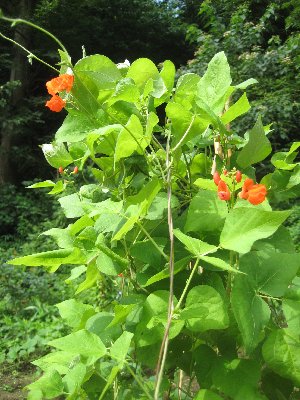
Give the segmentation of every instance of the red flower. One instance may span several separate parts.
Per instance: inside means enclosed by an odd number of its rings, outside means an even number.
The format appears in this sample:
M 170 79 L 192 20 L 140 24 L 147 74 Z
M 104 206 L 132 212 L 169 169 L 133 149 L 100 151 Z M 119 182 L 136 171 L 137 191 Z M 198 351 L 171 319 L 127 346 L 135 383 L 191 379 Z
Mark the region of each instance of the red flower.
M 52 111 L 56 112 L 60 112 L 64 107 L 66 104 L 66 103 L 63 99 L 56 95 L 53 95 L 51 99 L 48 101 L 47 101 L 45 105 Z
M 261 184 L 254 184 L 253 180 L 248 178 L 247 178 L 244 183 L 242 189 L 243 190 L 239 193 L 239 197 L 243 199 L 248 200 L 251 204 L 256 205 L 260 204 L 261 203 L 265 200 L 267 193 L 267 191 L 265 185 Z
M 46 86 L 49 94 L 54 95 L 61 91 L 65 90 L 69 93 L 72 88 L 74 80 L 74 76 L 72 75 L 67 74 L 63 74 L 59 76 L 55 78 L 54 78 L 46 83 Z
M 221 179 L 219 173 L 216 171 L 213 175 L 213 179 L 215 184 L 218 185 Z
M 242 174 L 241 171 L 237 170 L 235 176 L 236 181 L 237 183 L 241 182 L 242 178 Z
M 218 196 L 221 200 L 225 200 L 225 201 L 229 200 L 231 195 L 229 189 L 227 185 L 224 181 L 220 180 L 218 184 Z
M 61 165 L 58 169 L 58 172 L 61 174 L 65 173 L 64 172 L 64 170 L 62 166 Z

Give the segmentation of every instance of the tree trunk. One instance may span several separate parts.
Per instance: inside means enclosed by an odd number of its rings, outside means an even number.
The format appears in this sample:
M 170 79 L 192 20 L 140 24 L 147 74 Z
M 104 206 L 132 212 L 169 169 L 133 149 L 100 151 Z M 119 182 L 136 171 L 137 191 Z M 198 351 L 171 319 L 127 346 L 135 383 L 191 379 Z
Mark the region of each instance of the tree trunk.
M 1 129 L 0 148 L 0 185 L 3 184 L 13 182 L 15 177 L 9 162 L 13 156 L 12 152 L 12 148 L 14 137 L 16 134 L 16 126 L 12 123 L 14 122 L 8 123 L 8 121 L 13 121 L 13 113 L 24 97 L 26 87 L 28 83 L 28 60 L 23 50 L 19 46 L 14 46 L 13 51 L 13 59 L 10 74 L 10 81 L 20 81 L 21 85 L 15 88 L 13 91 L 9 102 L 7 114 L 9 118 L 0 128 Z M 30 28 L 21 24 L 16 26 L 13 39 L 24 47 L 28 47 L 30 40 Z M 32 10 L 32 0 L 19 0 L 16 6 L 19 13 L 19 17 L 25 19 L 30 17 Z

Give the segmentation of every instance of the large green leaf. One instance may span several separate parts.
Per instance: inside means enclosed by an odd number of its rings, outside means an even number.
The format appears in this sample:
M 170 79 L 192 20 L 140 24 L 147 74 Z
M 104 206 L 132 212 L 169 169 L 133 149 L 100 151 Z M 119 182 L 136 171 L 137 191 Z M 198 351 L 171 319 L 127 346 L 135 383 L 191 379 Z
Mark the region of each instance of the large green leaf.
M 28 389 L 32 391 L 36 391 L 37 390 L 41 392 L 42 392 L 43 397 L 40 397 L 46 399 L 51 399 L 63 394 L 64 390 L 63 382 L 61 377 L 57 371 L 53 369 L 47 371 L 40 379 L 25 387 Z
M 74 239 L 70 233 L 68 229 L 57 228 L 53 228 L 51 229 L 46 231 L 41 234 L 45 235 L 50 236 L 56 241 L 57 245 L 61 248 L 66 249 L 70 248 L 74 246 Z
M 185 232 L 210 232 L 221 231 L 226 217 L 228 213 L 226 202 L 220 201 L 217 195 L 215 186 L 215 190 L 213 193 L 212 191 L 200 190 L 196 196 L 194 196 L 189 205 L 186 223 L 184 228 Z
M 85 254 L 82 253 L 80 249 L 76 248 L 68 248 L 70 249 L 65 249 L 49 251 L 45 252 L 37 253 L 30 255 L 16 258 L 7 262 L 8 264 L 15 265 L 40 266 L 51 267 L 51 272 L 54 272 L 60 265 L 65 264 L 83 264 L 87 261 Z
M 187 296 L 185 307 L 180 313 L 179 318 L 185 320 L 188 329 L 194 332 L 204 332 L 211 329 L 225 329 L 229 323 L 227 312 L 224 302 L 220 294 L 215 289 L 210 286 L 204 285 L 194 287 L 190 290 Z
M 209 63 L 207 70 L 204 75 L 200 80 L 197 86 L 198 88 L 198 98 L 202 100 L 210 107 L 214 110 L 214 107 L 227 91 L 230 86 L 231 82 L 230 69 L 227 59 L 224 52 L 219 52 L 221 53 L 216 54 Z
M 78 354 L 86 358 L 88 363 L 91 364 L 106 354 L 106 349 L 104 345 L 98 336 L 84 329 L 75 332 L 61 338 L 53 340 L 48 343 L 49 345 L 61 350 L 74 354 Z
M 192 107 L 193 102 L 197 92 L 197 85 L 200 80 L 200 79 L 199 75 L 192 73 L 188 73 L 179 77 L 176 87 L 176 89 L 174 97 L 174 101 L 182 106 L 188 110 Z
M 116 102 L 119 101 L 123 101 L 132 102 L 134 103 L 138 101 L 140 95 L 139 90 L 132 78 L 124 78 L 119 81 L 113 94 L 109 99 L 107 102 L 108 106 L 110 106 Z
M 155 65 L 152 61 L 146 58 L 139 58 L 132 63 L 128 70 L 127 74 L 127 78 L 132 78 L 140 90 L 141 91 L 143 91 L 146 84 L 149 80 L 150 79 L 155 79 L 159 77 L 159 73 L 156 66 Z
M 47 161 L 52 167 L 57 168 L 61 167 L 64 168 L 70 164 L 73 163 L 73 159 L 70 155 L 68 151 L 66 149 L 63 143 L 56 143 L 54 142 L 50 144 L 43 144 L 42 146 L 42 150 Z
M 69 366 L 76 364 L 78 360 L 78 355 L 69 352 L 61 351 L 56 351 L 48 354 L 34 361 L 31 363 L 37 366 L 43 371 L 45 371 L 53 369 L 57 370 L 61 374 L 65 374 L 69 371 Z
M 110 350 L 110 354 L 113 359 L 118 361 L 120 367 L 122 367 L 130 347 L 131 341 L 134 335 L 134 334 L 130 332 L 124 331 L 120 337 L 114 342 Z
M 78 194 L 76 193 L 62 197 L 58 200 L 63 210 L 66 217 L 69 218 L 77 218 L 83 216 L 85 213 L 84 209 L 83 209 L 81 201 Z
M 269 321 L 270 315 L 270 310 L 267 304 L 257 293 L 247 276 L 239 275 L 234 278 L 231 296 L 231 301 L 232 307 L 243 341 L 247 353 L 251 353 L 263 338 L 263 330 Z
M 187 134 L 182 142 L 182 145 L 186 143 L 195 137 L 197 137 L 203 133 L 209 124 L 209 120 L 201 119 L 190 111 L 184 108 L 181 104 L 173 102 L 169 102 L 166 107 L 166 113 L 172 124 L 171 126 L 172 132 L 174 138 L 173 143 L 174 146 L 180 141 L 185 134 Z
M 239 154 L 237 158 L 237 162 L 240 167 L 245 168 L 251 165 L 263 160 L 270 154 L 272 150 L 270 141 L 268 139 L 265 134 L 264 128 L 260 118 L 258 118 L 254 126 L 249 133 L 249 141 L 244 147 Z
M 229 123 L 241 115 L 247 112 L 248 112 L 251 107 L 248 101 L 246 93 L 244 93 L 239 99 L 236 103 L 235 103 L 222 115 L 221 119 L 224 124 L 228 124 Z
M 169 292 L 160 290 L 152 293 L 147 297 L 144 303 L 140 319 L 135 331 L 135 339 L 137 347 L 142 347 L 161 342 L 165 332 L 165 326 L 167 319 L 169 296 Z M 169 335 L 170 339 L 176 337 L 180 332 L 184 326 L 184 321 L 177 320 L 173 320 L 170 328 Z M 174 305 L 176 305 L 177 301 L 174 297 Z
M 220 244 L 223 248 L 236 251 L 240 253 L 245 253 L 249 252 L 254 242 L 259 239 L 266 238 L 272 235 L 285 220 L 290 215 L 290 211 L 266 211 L 258 208 L 246 207 L 239 207 L 232 210 L 227 216 L 220 238 Z
M 63 123 L 56 133 L 55 137 L 58 142 L 78 142 L 84 139 L 90 131 L 98 127 L 97 120 L 92 120 L 83 114 L 70 110 L 70 112 L 65 119 Z
M 75 394 L 80 388 L 84 380 L 86 373 L 87 370 L 85 365 L 81 363 L 78 363 L 78 364 L 68 371 L 68 373 L 64 376 L 63 381 L 66 391 L 69 395 Z
M 211 245 L 198 239 L 194 238 L 184 234 L 178 229 L 174 229 L 173 233 L 174 233 L 175 237 L 183 243 L 189 252 L 191 252 L 194 256 L 198 257 L 203 256 L 210 253 L 216 252 L 218 248 L 217 246 Z
M 136 151 L 140 153 L 146 148 L 149 143 L 145 138 L 143 128 L 139 119 L 136 115 L 132 114 L 128 122 L 124 128 L 118 133 L 114 156 L 115 162 L 120 160 L 122 158 L 128 157 Z
M 69 299 L 57 304 L 56 305 L 63 320 L 64 319 L 69 326 L 77 330 L 78 329 L 84 328 L 86 322 L 91 316 L 95 314 L 95 311 L 93 306 L 86 304 L 84 304 L 74 299 Z
M 295 277 L 300 266 L 300 259 L 298 254 L 294 253 L 282 253 L 274 252 L 267 254 L 263 251 L 256 252 L 251 252 L 240 258 L 240 270 L 247 274 L 247 278 L 251 283 L 251 284 L 256 291 L 272 296 L 278 297 L 283 296 L 293 279 Z
M 281 376 L 292 380 L 297 386 L 300 385 L 300 350 L 299 325 L 298 328 L 297 333 L 291 332 L 287 329 L 277 329 L 270 334 L 264 344 L 262 350 L 263 356 L 267 364 L 270 368 Z
M 213 376 L 213 386 L 231 398 L 237 400 L 267 400 L 266 398 L 258 393 L 258 387 L 260 376 L 260 365 L 256 360 L 246 359 L 237 359 L 229 360 L 219 357 L 217 361 L 214 365 Z
M 111 325 L 113 321 L 114 317 L 112 313 L 106 312 L 101 312 L 96 314 L 89 319 L 86 324 L 86 329 L 91 332 L 97 335 L 101 340 L 105 346 L 109 347 L 113 341 L 114 341 L 122 334 L 121 324 Z

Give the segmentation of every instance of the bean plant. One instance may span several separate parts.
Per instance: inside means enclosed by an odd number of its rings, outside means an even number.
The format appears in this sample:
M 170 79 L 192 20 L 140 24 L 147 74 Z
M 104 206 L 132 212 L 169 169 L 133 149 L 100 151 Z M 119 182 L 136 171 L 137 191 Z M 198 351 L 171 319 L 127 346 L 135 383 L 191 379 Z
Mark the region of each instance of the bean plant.
M 49 188 L 49 194 L 57 197 L 68 223 L 66 228 L 53 228 L 43 233 L 56 239 L 57 249 L 15 258 L 9 264 L 41 267 L 54 274 L 65 263 L 70 269 L 70 279 L 78 285 L 75 297 L 57 304 L 61 317 L 70 326 L 70 334 L 48 342 L 53 351 L 32 363 L 43 371 L 41 378 L 27 386 L 30 400 L 65 398 L 69 400 L 90 399 L 117 399 L 272 400 L 295 399 L 300 382 L 300 281 L 297 276 L 300 260 L 287 229 L 283 225 L 291 212 L 271 209 L 280 201 L 297 197 L 300 192 L 300 163 L 295 161 L 300 142 L 292 143 L 289 151 L 273 154 L 268 135 L 272 134 L 270 125 L 264 126 L 260 118 L 245 133 L 231 130 L 231 122 L 250 111 L 246 88 L 258 82 L 250 78 L 244 82 L 232 82 L 228 60 L 223 52 L 216 53 L 203 76 L 188 72 L 175 81 L 175 67 L 169 59 L 157 67 L 151 60 L 144 58 L 117 64 L 103 55 L 85 55 L 74 66 L 64 46 L 57 40 L 61 61 L 55 77 L 45 87 L 49 94 L 47 105 L 54 113 L 66 109 L 67 115 L 52 142 L 41 147 L 50 166 L 58 170 L 60 178 L 55 182 L 48 180 L 34 184 L 29 188 Z M 95 286 L 105 300 L 98 305 L 79 302 L 76 295 Z M 274 169 L 257 183 L 255 167 L 269 156 Z M 83 182 L 78 189 L 74 183 L 75 176 L 81 176 Z M 232 104 L 233 92 L 239 99 Z

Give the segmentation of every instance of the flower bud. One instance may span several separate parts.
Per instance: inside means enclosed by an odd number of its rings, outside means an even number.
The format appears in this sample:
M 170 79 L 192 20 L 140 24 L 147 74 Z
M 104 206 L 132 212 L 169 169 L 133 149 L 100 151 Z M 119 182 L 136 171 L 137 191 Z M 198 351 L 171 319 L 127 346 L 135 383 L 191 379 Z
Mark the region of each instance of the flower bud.
M 78 172 L 78 166 L 75 166 L 73 172 L 75 174 L 79 173 Z
M 61 165 L 58 169 L 58 172 L 61 174 L 65 173 L 64 172 L 64 170 L 62 166 Z
M 221 179 L 219 173 L 216 171 L 213 175 L 213 179 L 215 184 L 218 185 Z
M 235 176 L 236 182 L 239 183 L 240 183 L 242 179 L 242 175 L 241 171 L 237 170 Z

